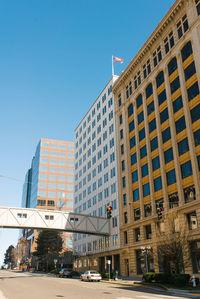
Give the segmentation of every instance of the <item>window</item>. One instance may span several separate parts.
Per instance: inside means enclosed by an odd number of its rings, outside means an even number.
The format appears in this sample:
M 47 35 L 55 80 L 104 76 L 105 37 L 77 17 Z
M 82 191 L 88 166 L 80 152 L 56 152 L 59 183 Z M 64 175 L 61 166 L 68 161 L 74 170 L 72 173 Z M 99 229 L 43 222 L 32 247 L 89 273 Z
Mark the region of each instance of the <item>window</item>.
M 182 96 L 179 96 L 173 103 L 173 112 L 175 113 L 180 110 L 183 106 L 182 100 Z
M 162 137 L 163 143 L 167 142 L 170 138 L 171 140 L 171 136 L 170 127 L 169 127 L 162 132 Z
M 178 193 L 179 192 L 174 192 L 176 193 L 173 193 L 169 195 L 168 194 L 169 204 L 170 209 L 173 208 L 177 207 L 179 202 Z
M 147 155 L 147 149 L 145 144 L 140 150 L 140 157 L 141 159 Z
M 121 148 L 121 154 L 124 154 L 124 145 L 122 143 Z
M 200 15 L 200 1 L 199 0 L 195 0 L 197 12 L 198 15 Z
M 180 88 L 180 82 L 179 77 L 176 77 L 170 84 L 171 94 L 173 94 L 176 90 Z
M 176 178 L 175 169 L 172 169 L 172 170 L 166 173 L 167 179 L 167 184 L 168 186 L 176 182 Z
M 173 31 L 171 31 L 167 37 L 166 37 L 164 41 L 165 53 L 167 54 L 169 52 L 170 48 L 172 48 L 174 46 L 174 42 Z
M 178 148 L 179 156 L 180 156 L 189 151 L 189 146 L 187 137 L 185 138 L 179 142 L 178 143 Z
M 145 197 L 149 195 L 150 193 L 150 188 L 149 183 L 147 183 L 143 185 L 143 196 Z
M 151 151 L 153 151 L 158 148 L 158 140 L 157 136 L 151 140 L 150 143 Z
M 170 148 L 164 152 L 164 154 L 165 164 L 166 164 L 173 160 L 174 159 L 173 155 L 173 151 L 172 148 Z
M 200 156 L 197 156 L 198 168 L 200 172 Z
M 143 140 L 145 137 L 145 128 L 142 128 L 139 132 L 139 141 Z
M 192 175 L 193 171 L 192 173 L 192 168 L 191 161 L 189 161 L 185 163 L 179 166 L 181 166 L 181 174 L 183 179 L 187 177 Z
M 131 103 L 128 108 L 128 117 L 130 117 L 133 113 L 133 105 Z
M 183 62 L 193 53 L 192 46 L 191 42 L 189 41 L 182 49 L 181 51 L 182 59 Z
M 188 65 L 187 68 L 184 69 L 185 81 L 186 81 L 193 76 L 196 72 L 195 64 L 194 61 Z
M 129 133 L 133 131 L 135 127 L 134 120 L 132 120 L 129 124 Z
M 198 226 L 197 222 L 197 218 L 196 211 L 193 212 L 188 214 L 187 213 L 187 217 L 188 225 L 190 230 L 196 229 Z
M 168 69 L 169 77 L 177 68 L 177 60 L 175 56 L 169 63 L 168 65 Z
M 184 195 L 185 203 L 191 202 L 195 200 L 196 200 L 196 194 L 194 185 L 188 187 L 183 190 L 184 191 Z
M 144 216 L 147 217 L 151 216 L 152 212 L 152 210 L 151 203 L 147 203 L 149 204 L 145 204 L 144 207 Z
M 122 164 L 122 171 L 125 170 L 125 161 L 123 159 Z
M 149 133 L 150 133 L 156 129 L 156 119 L 154 118 L 153 120 L 149 122 Z
M 150 97 L 153 93 L 153 88 L 151 83 L 147 86 L 146 91 L 146 99 Z
M 128 98 L 132 93 L 132 83 L 130 80 L 129 85 L 126 86 L 126 97 Z
M 177 30 L 179 39 L 183 36 L 183 32 L 184 33 L 188 30 L 189 26 L 188 24 L 187 15 L 184 15 L 181 20 L 177 23 Z
M 183 116 L 175 122 L 176 132 L 177 134 L 184 130 L 186 128 L 185 117 Z
M 160 120 L 161 124 L 165 122 L 169 117 L 168 112 L 168 108 L 166 108 L 161 112 L 160 113 Z
M 127 193 L 123 194 L 123 201 L 125 207 L 127 204 L 127 198 L 126 194 Z
M 132 172 L 132 183 L 136 182 L 137 180 L 138 182 L 138 171 L 136 170 Z
M 142 110 L 138 115 L 138 124 L 140 124 L 144 119 L 144 114 Z
M 160 46 L 154 51 L 153 56 L 154 67 L 156 67 L 156 66 L 162 59 L 161 47 Z
M 120 138 L 123 139 L 123 129 L 121 129 L 120 132 Z
M 120 108 L 122 102 L 121 101 L 121 94 L 119 94 L 118 97 L 118 104 Z
M 136 143 L 135 140 L 135 136 L 133 136 L 130 140 L 130 148 L 133 148 L 134 147 Z
M 122 186 L 125 187 L 126 187 L 126 178 L 124 176 L 122 179 Z
M 140 241 L 140 228 L 136 228 L 134 231 L 135 236 L 135 240 L 136 242 Z
M 156 82 L 157 88 L 164 82 L 164 74 L 162 70 L 157 76 L 156 78 Z
M 194 132 L 194 134 L 195 146 L 196 146 L 200 145 L 200 129 Z
M 140 70 L 137 74 L 137 75 L 134 76 L 134 86 L 136 90 L 137 88 L 141 83 L 141 79 Z
M 194 98 L 198 95 L 199 95 L 199 87 L 198 82 L 195 82 L 192 86 L 187 89 L 188 99 L 188 101 L 192 100 Z
M 147 106 L 147 114 L 149 115 L 155 110 L 154 105 L 154 101 L 153 101 L 148 105 Z
M 134 208 L 134 219 L 135 221 L 140 220 L 140 208 L 136 208 L 135 210 Z
M 139 189 L 135 189 L 134 191 L 133 189 L 133 201 L 135 201 L 139 200 Z
M 158 155 L 157 158 L 156 156 L 153 160 L 152 158 L 152 165 L 153 171 L 160 168 L 160 159 Z
M 142 173 L 142 177 L 144 177 L 148 175 L 148 164 L 146 164 L 141 167 Z
M 154 180 L 154 190 L 155 192 L 162 189 L 162 181 L 161 176 L 155 179 Z
M 111 134 L 114 130 L 114 125 L 112 123 L 109 127 L 109 134 Z M 122 115 L 121 114 L 120 121 L 123 121 L 122 119 Z M 122 123 L 123 122 L 121 122 L 121 123 Z
M 136 99 L 136 103 L 138 109 L 142 104 L 143 100 L 142 99 L 142 95 L 140 94 Z
M 148 59 L 146 63 L 146 64 L 143 65 L 143 73 L 145 79 L 149 73 L 150 75 L 151 70 L 150 59 Z
M 128 238 L 127 231 L 125 231 L 124 234 L 124 244 L 127 244 L 128 242 Z
M 160 106 L 166 99 L 166 90 L 164 89 L 158 96 L 158 102 Z
M 137 161 L 137 157 L 136 153 L 135 153 L 131 155 L 131 165 L 134 165 Z
M 124 222 L 126 225 L 128 221 L 127 212 L 124 212 Z
M 147 225 L 146 227 L 145 225 L 146 239 L 151 239 L 152 235 L 151 225 Z
M 194 107 L 194 108 L 190 110 L 192 123 L 193 123 L 200 119 L 200 104 L 198 104 L 198 105 Z

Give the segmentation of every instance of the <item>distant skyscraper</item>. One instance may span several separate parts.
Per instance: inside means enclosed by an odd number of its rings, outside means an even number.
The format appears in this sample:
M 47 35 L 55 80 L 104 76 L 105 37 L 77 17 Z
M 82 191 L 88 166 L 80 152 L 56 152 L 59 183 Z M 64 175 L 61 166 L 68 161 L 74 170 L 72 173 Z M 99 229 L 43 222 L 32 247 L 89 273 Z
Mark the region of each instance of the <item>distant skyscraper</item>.
M 65 210 L 69 212 L 73 211 L 74 183 L 74 143 L 72 142 L 59 141 L 47 139 L 41 139 L 36 149 L 36 153 L 32 161 L 31 169 L 27 172 L 23 189 L 22 206 L 32 208 Z M 72 234 L 64 233 L 62 235 L 64 242 L 64 248 L 72 248 Z M 35 232 L 29 230 L 25 236 L 32 239 L 33 249 L 34 247 L 34 240 Z

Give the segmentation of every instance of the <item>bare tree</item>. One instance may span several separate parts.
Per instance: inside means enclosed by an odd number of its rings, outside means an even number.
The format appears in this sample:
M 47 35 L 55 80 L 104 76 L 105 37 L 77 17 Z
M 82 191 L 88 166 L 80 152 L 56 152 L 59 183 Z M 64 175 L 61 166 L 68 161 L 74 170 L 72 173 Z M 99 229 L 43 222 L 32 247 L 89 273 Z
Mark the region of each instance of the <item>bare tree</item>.
M 184 220 L 184 217 L 173 211 L 169 211 L 167 215 L 166 214 L 162 222 L 158 221 L 158 235 L 159 239 L 158 244 L 158 254 L 159 260 L 163 267 L 166 272 L 173 272 L 177 274 L 184 272 L 184 267 L 187 267 L 190 263 L 190 258 L 188 237 L 189 233 L 188 228 Z

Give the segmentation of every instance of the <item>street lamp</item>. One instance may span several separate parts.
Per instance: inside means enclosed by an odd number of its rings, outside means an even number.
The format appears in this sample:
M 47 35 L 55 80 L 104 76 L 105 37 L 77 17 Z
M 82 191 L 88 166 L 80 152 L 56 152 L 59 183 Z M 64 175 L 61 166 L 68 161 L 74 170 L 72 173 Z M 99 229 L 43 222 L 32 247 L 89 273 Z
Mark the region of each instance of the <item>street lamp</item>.
M 141 248 L 141 251 L 144 256 L 146 271 L 147 273 L 148 271 L 148 256 L 151 251 L 151 246 L 145 246 L 147 247 L 144 246 L 139 247 Z

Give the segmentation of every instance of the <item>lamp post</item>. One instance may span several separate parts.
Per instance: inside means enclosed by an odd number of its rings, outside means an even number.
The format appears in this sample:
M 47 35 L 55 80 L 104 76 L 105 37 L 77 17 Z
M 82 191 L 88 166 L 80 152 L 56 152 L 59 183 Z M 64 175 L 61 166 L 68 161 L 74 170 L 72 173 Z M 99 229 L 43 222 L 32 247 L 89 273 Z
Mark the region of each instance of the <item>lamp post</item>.
M 141 248 L 141 251 L 144 257 L 145 262 L 146 272 L 148 272 L 149 271 L 148 266 L 148 256 L 151 250 L 151 246 L 145 246 L 147 247 L 143 246 L 139 248 Z

